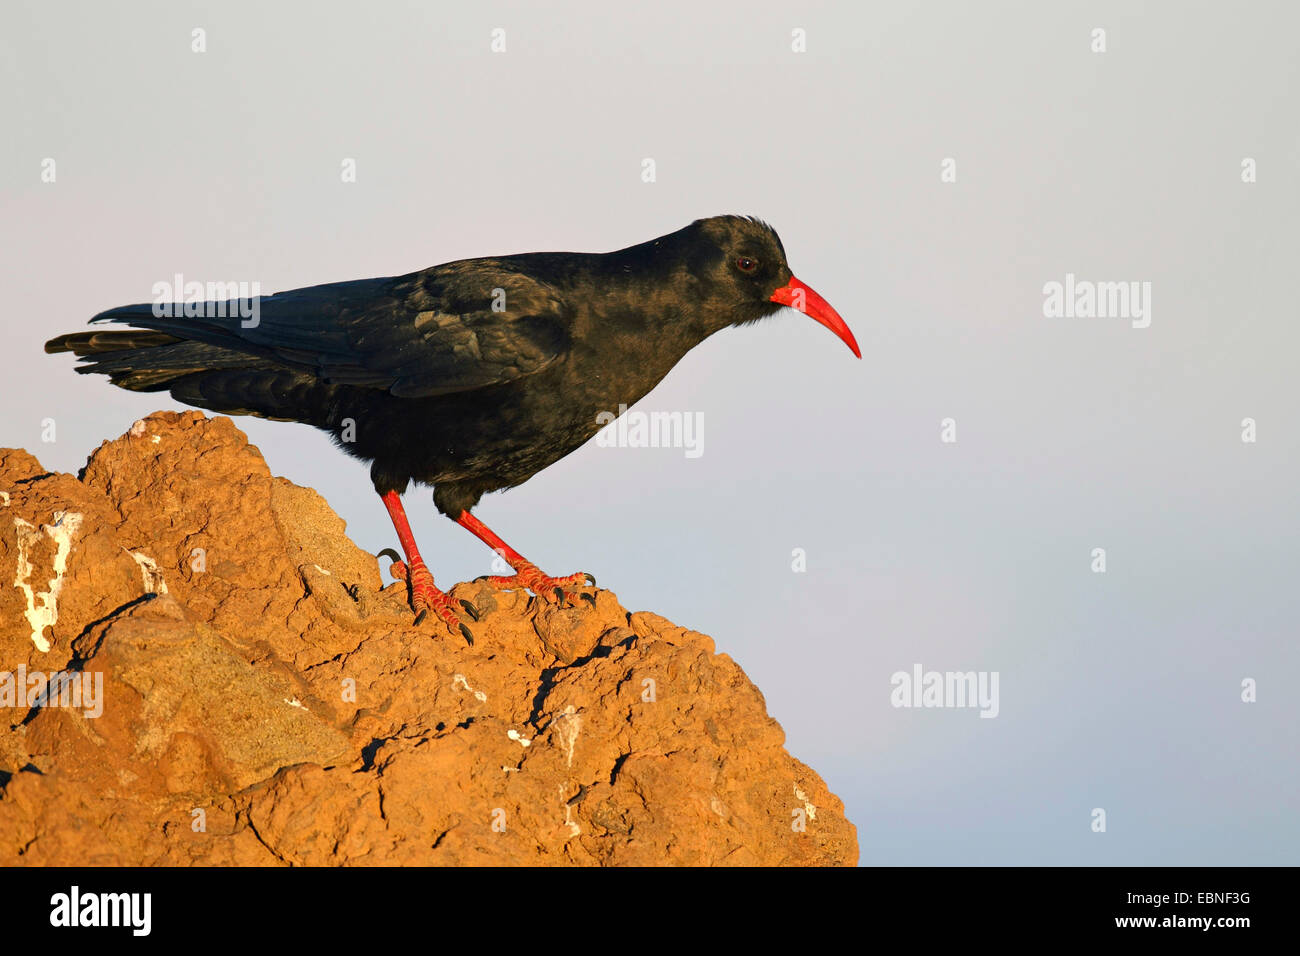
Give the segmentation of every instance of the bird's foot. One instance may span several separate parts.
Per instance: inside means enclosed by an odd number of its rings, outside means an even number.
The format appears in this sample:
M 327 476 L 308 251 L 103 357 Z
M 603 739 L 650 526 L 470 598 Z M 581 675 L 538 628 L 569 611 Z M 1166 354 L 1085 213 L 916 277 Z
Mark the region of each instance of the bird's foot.
M 508 576 L 489 576 L 478 579 L 495 588 L 506 590 L 525 588 L 547 601 L 563 605 L 576 596 L 590 601 L 595 606 L 595 595 L 579 589 L 586 586 L 594 587 L 596 583 L 594 576 L 584 571 L 561 577 L 554 577 L 544 574 L 533 564 L 525 561 L 514 565 L 516 573 Z
M 397 560 L 390 565 L 390 572 L 395 579 L 407 583 L 410 593 L 411 606 L 416 615 L 414 623 L 419 626 L 431 611 L 444 621 L 453 631 L 458 631 L 472 647 L 474 642 L 473 634 L 460 619 L 449 596 L 435 587 L 433 576 L 422 562 L 417 562 L 410 571 L 404 562 Z M 476 621 L 477 613 L 468 602 L 460 602 Z

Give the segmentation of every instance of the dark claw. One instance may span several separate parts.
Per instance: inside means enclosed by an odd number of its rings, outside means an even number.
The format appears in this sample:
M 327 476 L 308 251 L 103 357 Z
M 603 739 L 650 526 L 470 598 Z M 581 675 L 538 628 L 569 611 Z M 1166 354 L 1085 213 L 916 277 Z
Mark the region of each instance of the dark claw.
M 414 620 L 414 626 L 419 626 L 425 619 L 428 613 L 428 608 L 420 610 Z
M 476 607 L 467 600 L 461 599 L 459 602 L 462 607 L 469 616 L 476 622 L 480 620 L 480 615 Z
M 460 630 L 467 642 L 468 646 L 473 646 L 474 642 L 473 635 L 469 628 L 464 623 L 460 623 Z
M 403 558 L 394 549 L 386 548 L 376 554 L 376 559 L 383 557 L 389 557 L 395 561 L 403 561 Z
M 489 575 L 482 575 L 476 578 L 470 583 L 479 583 L 488 580 Z
M 564 606 L 566 596 L 564 591 L 561 587 L 557 586 L 553 589 L 560 606 Z
M 594 587 L 597 585 L 595 576 L 588 572 L 583 572 L 589 586 Z
M 590 601 L 593 608 L 597 607 L 596 606 L 596 599 L 594 595 L 585 592 L 581 592 L 581 597 L 586 600 Z

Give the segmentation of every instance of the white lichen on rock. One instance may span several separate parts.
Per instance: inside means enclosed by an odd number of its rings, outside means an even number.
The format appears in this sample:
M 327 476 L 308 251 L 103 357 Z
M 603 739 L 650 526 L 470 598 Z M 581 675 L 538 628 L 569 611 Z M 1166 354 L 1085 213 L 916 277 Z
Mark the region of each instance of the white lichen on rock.
M 803 803 L 804 810 L 809 820 L 812 821 L 816 819 L 816 807 L 809 801 L 807 796 L 803 790 L 795 783 L 793 787 L 793 791 L 796 798 Z
M 39 531 L 32 523 L 20 518 L 14 518 L 17 535 L 17 555 L 14 585 L 25 594 L 27 606 L 25 615 L 32 628 L 31 638 L 39 652 L 47 652 L 53 647 L 44 634 L 45 628 L 54 625 L 58 619 L 57 599 L 62 589 L 73 539 L 80 527 L 84 516 L 76 512 L 56 511 L 51 524 L 41 525 Z M 54 541 L 56 549 L 46 590 L 37 592 L 29 580 L 34 570 L 30 560 L 30 549 L 38 543 L 42 531 Z
M 167 594 L 168 590 L 161 571 L 154 560 L 141 552 L 128 552 L 141 568 L 144 589 L 146 593 L 160 595 Z

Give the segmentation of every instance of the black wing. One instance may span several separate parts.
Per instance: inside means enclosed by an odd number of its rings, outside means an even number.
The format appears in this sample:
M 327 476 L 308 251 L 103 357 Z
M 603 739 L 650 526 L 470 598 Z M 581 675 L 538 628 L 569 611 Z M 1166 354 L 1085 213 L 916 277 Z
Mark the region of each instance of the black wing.
M 244 318 L 238 300 L 204 303 L 199 316 L 186 317 L 178 305 L 169 316 L 149 303 L 112 309 L 95 316 L 91 322 L 114 322 L 173 336 L 154 340 L 132 332 L 82 333 L 60 337 L 47 344 L 47 351 L 71 350 L 100 366 L 79 370 L 111 372 L 125 362 L 136 370 L 150 370 L 149 355 L 156 355 L 160 377 L 172 361 L 189 375 L 195 371 L 193 350 L 176 349 L 179 342 L 204 343 L 218 348 L 222 368 L 238 363 L 238 354 L 250 356 L 249 367 L 278 366 L 310 375 L 324 383 L 381 389 L 401 398 L 435 396 L 501 384 L 541 371 L 567 352 L 569 345 L 569 313 L 555 288 L 498 260 L 465 260 L 405 276 L 320 285 L 253 299 L 254 317 Z

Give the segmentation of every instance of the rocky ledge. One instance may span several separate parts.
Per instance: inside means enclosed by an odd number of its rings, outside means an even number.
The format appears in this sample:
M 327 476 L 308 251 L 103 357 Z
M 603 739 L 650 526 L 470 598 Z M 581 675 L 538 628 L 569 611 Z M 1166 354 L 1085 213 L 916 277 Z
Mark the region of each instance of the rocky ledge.
M 403 583 L 383 586 L 377 559 L 348 540 L 343 522 L 317 493 L 271 475 L 260 453 L 228 418 L 159 411 L 93 452 L 80 476 L 48 472 L 25 450 L 0 450 L 0 704 L 0 859 L 6 865 L 851 865 L 857 862 L 856 831 L 818 774 L 785 752 L 783 731 L 742 669 L 707 637 L 647 612 L 628 613 L 609 590 L 569 607 L 468 582 L 450 592 L 480 609 L 473 646 L 438 622 L 413 626 Z

